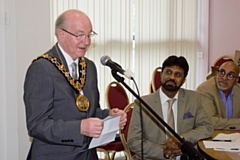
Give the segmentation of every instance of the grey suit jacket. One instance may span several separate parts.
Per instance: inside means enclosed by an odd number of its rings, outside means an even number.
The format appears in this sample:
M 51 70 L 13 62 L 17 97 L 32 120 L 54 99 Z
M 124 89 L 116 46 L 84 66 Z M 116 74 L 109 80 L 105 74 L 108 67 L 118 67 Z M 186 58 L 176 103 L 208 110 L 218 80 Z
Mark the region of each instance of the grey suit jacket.
M 238 84 L 237 84 L 233 87 L 234 91 L 233 102 L 233 113 L 232 118 L 228 119 L 226 119 L 226 111 L 223 103 L 220 96 L 216 83 L 216 77 L 214 77 L 200 84 L 196 91 L 200 93 L 202 100 L 204 109 L 205 109 L 215 129 L 239 129 L 239 125 L 240 125 L 239 121 L 240 117 L 240 96 L 239 98 L 240 92 L 240 85 Z
M 196 92 L 184 89 L 180 89 L 178 96 L 178 108 L 177 115 L 178 113 L 177 126 L 177 130 L 176 132 L 185 138 L 185 140 L 195 143 L 201 139 L 207 138 L 211 136 L 213 132 L 213 128 L 201 104 L 200 95 Z M 163 155 L 161 143 L 166 139 L 166 131 L 164 126 L 147 113 L 144 108 L 143 117 L 143 129 L 144 135 L 143 148 L 144 160 L 150 160 L 165 159 Z M 134 106 L 133 113 L 128 133 L 128 139 L 127 143 L 130 150 L 137 154 L 132 159 L 140 159 L 141 153 L 141 136 L 140 116 L 139 115 L 139 102 L 135 100 Z M 158 90 L 152 94 L 142 97 L 145 102 L 161 117 L 163 118 L 162 108 L 162 104 Z
M 75 101 L 78 94 L 69 83 L 61 72 L 52 63 L 47 60 L 42 58 L 32 63 L 27 70 L 24 86 L 24 100 L 26 111 L 27 126 L 29 135 L 33 137 L 33 140 L 30 153 L 29 154 L 29 158 L 35 160 L 76 160 L 80 159 L 97 160 L 97 155 L 95 149 L 88 150 L 88 146 L 91 138 L 80 134 L 80 128 L 81 120 L 86 118 L 93 117 L 104 118 L 109 115 L 109 110 L 101 110 L 99 104 L 99 94 L 97 84 L 97 73 L 95 64 L 87 58 L 85 58 L 87 66 L 86 77 L 86 81 L 83 90 L 85 96 L 89 99 L 90 107 L 87 112 L 80 112 L 77 108 Z M 59 62 L 61 62 L 54 46 L 52 49 L 47 52 L 50 55 L 57 58 Z M 68 67 L 62 53 L 59 51 L 65 67 L 68 72 Z

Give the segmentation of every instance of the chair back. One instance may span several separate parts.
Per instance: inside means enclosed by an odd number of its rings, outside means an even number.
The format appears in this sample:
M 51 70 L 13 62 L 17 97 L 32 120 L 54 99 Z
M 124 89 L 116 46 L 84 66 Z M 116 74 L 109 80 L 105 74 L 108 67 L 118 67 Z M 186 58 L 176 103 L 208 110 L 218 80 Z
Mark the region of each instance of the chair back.
M 210 74 L 208 74 L 206 78 L 207 80 L 211 78 L 211 77 L 215 77 L 218 73 L 219 66 L 211 66 L 211 70 Z
M 107 86 L 105 98 L 106 100 L 106 104 L 109 109 L 116 108 L 122 109 L 123 110 L 129 103 L 129 99 L 127 94 L 125 90 L 120 83 L 119 83 L 115 81 L 112 82 Z
M 239 68 L 240 68 L 240 50 L 235 50 L 235 62 L 237 63 Z
M 150 93 L 153 93 L 152 81 L 151 80 L 149 87 L 149 89 Z
M 105 94 L 106 106 L 107 104 L 108 109 L 117 108 L 124 110 L 125 107 L 129 104 L 129 100 L 128 95 L 127 95 L 125 90 L 119 82 L 113 81 L 107 87 Z M 125 150 L 121 141 L 118 137 L 115 141 L 111 142 L 104 146 L 101 146 L 97 147 L 97 151 L 100 153 L 104 153 L 104 159 L 107 160 L 114 160 L 116 152 L 120 152 L 125 151 Z
M 211 70 L 210 72 L 206 77 L 207 80 L 211 78 L 211 77 L 215 77 L 217 75 L 219 67 L 224 63 L 230 61 L 234 61 L 233 57 L 232 57 L 228 55 L 225 55 L 221 56 L 214 61 L 216 62 L 214 62 L 212 67 L 211 65 Z
M 214 61 L 213 66 L 219 66 L 219 67 L 225 62 L 230 61 L 234 61 L 234 58 L 228 55 L 224 55 L 222 56 L 221 56 L 215 60 L 215 63 Z
M 134 153 L 130 151 L 127 145 L 128 131 L 130 123 L 131 117 L 132 117 L 133 105 L 135 103 L 131 103 L 129 104 L 125 107 L 124 111 L 127 115 L 127 121 L 125 126 L 124 129 L 119 131 L 120 138 L 124 148 L 126 157 L 127 157 L 127 160 L 130 160 L 131 158 L 134 154 Z
M 150 91 L 151 93 L 154 92 L 159 89 L 161 85 L 161 81 L 162 67 L 158 67 L 156 68 L 155 68 L 152 74 L 151 87 L 150 88 L 151 90 Z

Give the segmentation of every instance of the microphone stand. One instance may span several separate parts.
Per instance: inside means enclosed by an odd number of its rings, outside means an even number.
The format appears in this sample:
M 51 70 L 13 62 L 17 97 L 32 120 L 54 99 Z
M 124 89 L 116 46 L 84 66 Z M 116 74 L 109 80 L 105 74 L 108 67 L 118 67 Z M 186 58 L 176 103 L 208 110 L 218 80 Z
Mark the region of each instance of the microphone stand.
M 181 149 L 184 154 L 181 156 L 181 160 L 204 160 L 205 158 L 201 153 L 196 150 L 191 142 L 185 141 L 185 139 L 181 137 L 165 122 L 150 106 L 139 96 L 124 82 L 124 78 L 120 76 L 117 74 L 117 70 L 113 69 L 111 71 L 113 76 L 117 81 L 121 83 L 137 98 L 145 107 L 151 114 L 173 134 L 173 136 L 177 138 L 181 143 L 182 144 Z

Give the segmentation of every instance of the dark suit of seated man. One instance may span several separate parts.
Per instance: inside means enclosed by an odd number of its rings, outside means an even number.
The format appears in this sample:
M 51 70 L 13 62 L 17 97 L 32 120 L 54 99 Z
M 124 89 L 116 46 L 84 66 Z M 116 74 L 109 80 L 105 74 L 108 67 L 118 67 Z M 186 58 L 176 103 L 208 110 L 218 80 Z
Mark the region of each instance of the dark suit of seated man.
M 207 113 L 215 129 L 239 129 L 240 113 L 240 84 L 238 84 L 238 80 L 239 70 L 237 64 L 234 62 L 225 62 L 219 68 L 217 76 L 210 79 L 200 84 L 196 91 L 200 93 L 203 104 L 203 106 Z
M 189 68 L 188 63 L 184 57 L 169 56 L 164 62 L 162 66 L 161 85 L 160 89 L 153 93 L 142 97 L 145 102 L 165 121 L 171 126 L 170 115 L 168 117 L 168 100 L 175 100 L 172 107 L 174 118 L 172 128 L 186 140 L 195 144 L 198 140 L 210 137 L 213 132 L 213 127 L 210 122 L 204 109 L 203 109 L 200 96 L 197 92 L 181 88 L 185 81 Z M 143 107 L 142 117 L 143 127 L 143 159 L 146 160 L 169 159 L 177 157 L 182 154 L 181 149 L 181 145 L 167 130 L 163 125 L 158 122 L 150 115 L 147 112 Z M 128 141 L 127 143 L 130 150 L 135 153 L 132 159 L 141 159 L 141 140 L 141 121 L 140 116 L 139 101 L 135 100 L 134 107 L 128 133 Z

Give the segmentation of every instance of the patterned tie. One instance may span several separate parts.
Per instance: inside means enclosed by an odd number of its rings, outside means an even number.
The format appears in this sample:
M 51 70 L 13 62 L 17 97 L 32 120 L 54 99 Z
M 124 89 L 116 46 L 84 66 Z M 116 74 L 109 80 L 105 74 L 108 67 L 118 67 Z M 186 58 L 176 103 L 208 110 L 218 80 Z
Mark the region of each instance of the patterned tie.
M 174 120 L 173 109 L 172 111 L 172 106 L 176 99 L 174 98 L 175 99 L 170 99 L 166 102 L 168 102 L 168 109 L 167 122 L 170 127 L 174 130 L 175 130 Z
M 77 72 L 77 68 L 75 67 L 77 67 L 75 62 L 74 61 L 71 65 L 72 71 L 72 78 L 76 80 L 78 79 Z

